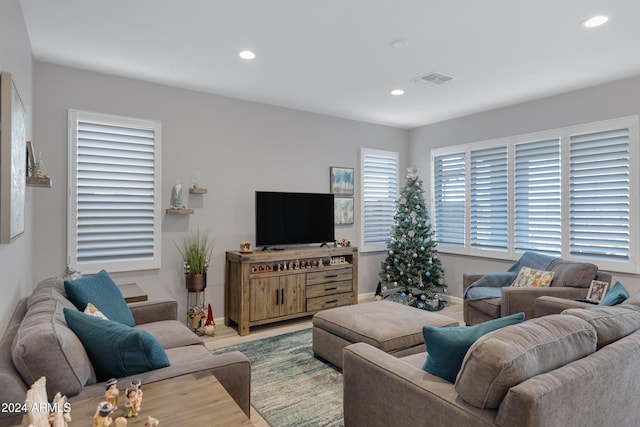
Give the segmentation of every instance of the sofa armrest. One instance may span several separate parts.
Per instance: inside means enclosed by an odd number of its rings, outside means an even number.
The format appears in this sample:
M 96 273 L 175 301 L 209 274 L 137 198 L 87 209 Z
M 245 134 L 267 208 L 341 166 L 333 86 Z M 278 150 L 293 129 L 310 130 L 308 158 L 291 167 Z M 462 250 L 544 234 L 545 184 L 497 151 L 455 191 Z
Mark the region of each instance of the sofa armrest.
M 482 277 L 484 276 L 484 274 L 468 273 L 463 273 L 463 291 L 473 283 L 478 280 Z
M 550 296 L 543 296 L 536 299 L 534 305 L 534 317 L 541 317 L 553 314 L 559 314 L 566 309 L 575 308 L 592 308 L 597 305 L 585 302 L 569 299 Z
M 238 351 L 232 351 L 232 352 L 216 355 L 218 367 L 210 369 L 212 373 L 223 386 L 246 415 L 250 418 L 251 402 L 250 392 L 251 386 L 251 369 L 250 362 L 244 354 Z
M 473 407 L 463 402 L 455 390 L 454 385 L 440 378 L 431 375 L 366 343 L 357 343 L 348 346 L 343 350 L 344 420 L 346 426 L 383 426 L 398 425 L 398 420 L 402 420 L 402 425 L 430 425 L 458 427 L 468 425 L 493 425 L 497 410 L 484 410 Z M 400 395 L 403 404 L 389 404 L 397 401 Z
M 177 320 L 177 313 L 178 305 L 176 300 L 172 299 L 162 299 L 160 300 L 156 300 L 132 303 L 128 304 L 134 318 L 135 324 L 142 324 L 165 320 Z
M 501 302 L 501 317 L 503 317 L 520 312 L 525 312 L 525 321 L 535 317 L 535 300 L 539 297 L 547 295 L 570 299 L 581 299 L 585 298 L 588 290 L 587 288 L 561 287 L 503 287 L 501 290 L 502 301 Z

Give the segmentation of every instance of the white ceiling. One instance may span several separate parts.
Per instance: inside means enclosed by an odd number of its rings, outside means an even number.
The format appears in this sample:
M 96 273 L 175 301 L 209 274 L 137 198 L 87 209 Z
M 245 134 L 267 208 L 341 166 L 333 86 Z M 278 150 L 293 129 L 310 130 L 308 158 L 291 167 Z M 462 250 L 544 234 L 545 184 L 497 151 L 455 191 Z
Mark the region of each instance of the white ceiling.
M 242 99 L 403 128 L 410 128 L 540 97 L 640 74 L 640 1 L 631 0 L 267 0 L 20 0 L 35 59 Z M 432 71 L 456 77 L 443 86 L 423 86 L 410 81 Z M 611 20 L 604 26 L 589 30 L 580 27 L 583 20 L 595 14 L 607 14 Z M 258 57 L 250 62 L 240 59 L 237 54 L 242 49 L 252 49 Z M 399 50 L 391 47 L 392 40 L 407 39 L 408 46 Z M 390 96 L 391 89 L 404 88 L 404 96 Z

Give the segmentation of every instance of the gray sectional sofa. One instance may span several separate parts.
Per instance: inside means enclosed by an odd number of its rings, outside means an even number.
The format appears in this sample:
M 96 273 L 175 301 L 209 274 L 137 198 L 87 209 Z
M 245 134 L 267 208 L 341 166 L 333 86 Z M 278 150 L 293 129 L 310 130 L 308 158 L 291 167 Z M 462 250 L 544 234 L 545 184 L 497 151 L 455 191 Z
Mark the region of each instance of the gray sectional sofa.
M 97 382 L 94 368 L 80 340 L 66 325 L 63 308 L 77 310 L 65 295 L 63 279 L 51 278 L 41 282 L 30 296 L 19 301 L 0 344 L 0 402 L 24 403 L 27 389 L 41 376 L 45 376 L 50 400 L 57 391 L 68 397 L 71 402 L 91 397 L 104 396 L 105 382 Z M 214 374 L 244 412 L 249 416 L 250 410 L 250 365 L 248 360 L 240 351 L 214 356 L 205 348 L 202 340 L 177 319 L 177 304 L 175 300 L 165 300 L 134 303 L 129 305 L 137 328 L 147 331 L 156 338 L 165 350 L 171 366 L 118 379 L 118 388 L 123 389 L 135 378 L 140 378 L 143 384 L 201 371 L 209 371 Z M 20 424 L 23 415 L 3 411 L 0 415 L 0 427 Z
M 343 358 L 345 426 L 442 426 L 567 427 L 640 426 L 640 410 L 635 402 L 640 386 L 640 293 L 617 306 L 567 310 L 562 313 L 530 320 L 489 333 L 475 342 L 467 352 L 454 384 L 421 370 L 426 358 L 426 353 L 397 358 L 365 343 L 352 344 L 344 349 Z

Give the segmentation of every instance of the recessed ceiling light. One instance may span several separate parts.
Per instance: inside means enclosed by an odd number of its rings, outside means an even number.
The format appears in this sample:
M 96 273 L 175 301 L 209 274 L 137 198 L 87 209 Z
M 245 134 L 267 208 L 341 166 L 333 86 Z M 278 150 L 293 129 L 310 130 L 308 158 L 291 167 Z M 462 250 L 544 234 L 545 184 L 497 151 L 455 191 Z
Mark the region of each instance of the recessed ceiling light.
M 405 39 L 399 39 L 391 42 L 391 46 L 394 48 L 399 49 L 406 47 L 407 45 L 408 47 L 409 41 Z
M 599 15 L 601 16 L 595 16 L 590 18 L 583 22 L 583 27 L 588 28 L 592 28 L 600 26 L 606 23 L 609 19 L 607 16 Z
M 392 94 L 390 95 L 399 96 L 404 94 L 404 90 L 400 89 L 396 89 L 389 92 Z
M 256 56 L 254 52 L 248 50 L 244 50 L 244 51 L 239 52 L 239 56 L 244 59 L 249 60 L 256 58 L 254 57 Z

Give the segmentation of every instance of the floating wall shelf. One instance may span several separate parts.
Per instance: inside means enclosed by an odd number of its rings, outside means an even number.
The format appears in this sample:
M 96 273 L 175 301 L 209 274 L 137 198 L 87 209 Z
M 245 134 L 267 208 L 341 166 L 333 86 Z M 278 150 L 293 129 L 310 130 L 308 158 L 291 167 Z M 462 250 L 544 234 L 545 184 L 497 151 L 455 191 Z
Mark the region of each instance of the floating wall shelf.
M 189 215 L 194 213 L 194 209 L 185 208 L 179 209 L 173 208 L 170 208 L 166 209 L 166 214 L 173 215 Z

